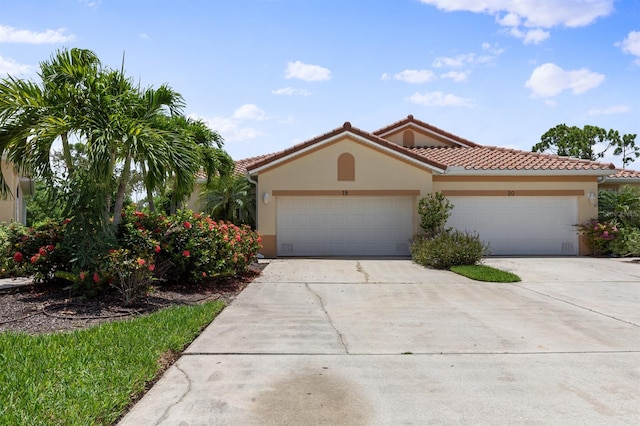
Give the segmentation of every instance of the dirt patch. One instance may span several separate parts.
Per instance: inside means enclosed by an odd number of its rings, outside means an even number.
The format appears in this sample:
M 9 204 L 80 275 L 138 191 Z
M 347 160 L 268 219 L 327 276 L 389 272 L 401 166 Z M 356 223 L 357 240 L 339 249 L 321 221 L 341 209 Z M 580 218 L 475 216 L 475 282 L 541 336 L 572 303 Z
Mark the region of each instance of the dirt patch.
M 114 294 L 107 293 L 94 299 L 72 296 L 69 291 L 55 286 L 39 284 L 0 290 L 0 332 L 7 331 L 25 332 L 31 334 L 37 334 L 75 330 L 110 321 L 120 320 L 150 313 L 169 306 L 202 303 L 208 301 L 222 299 L 228 305 L 264 268 L 267 264 L 253 264 L 246 274 L 211 281 L 196 285 L 185 285 L 178 283 L 170 283 L 154 287 L 150 293 L 133 306 L 125 308 Z

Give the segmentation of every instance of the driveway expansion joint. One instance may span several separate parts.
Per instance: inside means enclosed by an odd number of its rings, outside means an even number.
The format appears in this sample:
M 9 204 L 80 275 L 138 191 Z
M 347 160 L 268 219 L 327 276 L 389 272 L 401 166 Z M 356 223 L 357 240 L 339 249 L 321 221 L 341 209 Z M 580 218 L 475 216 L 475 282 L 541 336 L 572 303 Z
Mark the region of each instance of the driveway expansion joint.
M 559 297 L 554 296 L 523 286 L 523 284 L 514 284 L 514 286 L 549 298 L 557 301 L 562 302 L 580 309 L 600 315 L 617 321 L 637 327 L 640 327 L 640 324 L 629 321 L 607 314 L 563 299 Z
M 330 316 L 325 306 L 324 302 L 322 298 L 319 294 L 312 290 L 308 283 L 305 284 L 306 289 L 317 298 L 320 303 L 321 307 L 327 318 L 331 326 L 335 331 L 338 337 L 340 343 L 344 349 L 346 354 L 349 354 L 349 351 L 343 336 L 341 332 L 337 329 Z

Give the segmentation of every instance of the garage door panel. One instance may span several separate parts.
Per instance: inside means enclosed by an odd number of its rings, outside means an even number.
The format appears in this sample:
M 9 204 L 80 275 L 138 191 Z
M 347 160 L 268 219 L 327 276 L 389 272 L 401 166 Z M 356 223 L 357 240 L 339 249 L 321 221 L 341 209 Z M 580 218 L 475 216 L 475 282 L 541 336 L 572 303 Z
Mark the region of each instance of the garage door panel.
M 414 201 L 412 197 L 277 197 L 277 229 L 278 255 L 287 256 L 348 256 L 369 255 L 373 256 L 386 255 L 390 256 L 409 255 L 408 243 L 413 235 L 413 215 Z
M 578 239 L 573 225 L 577 222 L 577 199 L 573 197 L 448 197 L 454 205 L 452 213 L 447 225 L 462 230 L 478 232 L 482 240 L 490 244 L 490 252 L 494 255 L 577 255 L 578 247 Z

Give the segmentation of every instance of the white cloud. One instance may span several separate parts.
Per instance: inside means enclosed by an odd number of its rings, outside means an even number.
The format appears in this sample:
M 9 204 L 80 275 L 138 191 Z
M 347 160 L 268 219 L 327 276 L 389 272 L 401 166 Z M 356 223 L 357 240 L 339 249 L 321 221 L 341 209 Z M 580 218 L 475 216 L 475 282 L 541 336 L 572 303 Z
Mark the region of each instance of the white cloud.
M 140 36 L 140 38 L 144 39 L 148 39 L 150 38 L 148 34 L 146 33 L 141 33 Z
M 10 58 L 4 58 L 0 56 L 0 76 L 6 74 L 14 76 L 23 74 L 27 74 L 31 71 L 31 67 L 29 65 L 21 64 L 14 60 Z
M 264 111 L 254 104 L 245 104 L 235 110 L 233 116 L 234 119 L 245 120 L 252 120 L 263 121 L 267 119 L 266 115 Z
M 502 48 L 500 48 L 498 44 L 491 45 L 490 43 L 486 42 L 482 43 L 482 50 L 487 51 L 497 56 L 501 55 L 505 50 Z
M 436 92 L 428 92 L 423 94 L 417 93 L 406 99 L 413 103 L 425 106 L 447 106 L 466 107 L 470 107 L 474 105 L 473 100 L 456 96 L 452 94 L 446 94 L 438 91 Z
M 640 31 L 631 31 L 624 40 L 614 44 L 617 46 L 621 47 L 623 52 L 629 54 L 636 56 L 638 58 L 634 61 L 640 66 Z
M 552 63 L 546 63 L 534 69 L 528 81 L 525 83 L 525 87 L 531 89 L 533 97 L 547 98 L 555 96 L 566 90 L 571 90 L 573 94 L 580 94 L 588 91 L 598 86 L 604 81 L 605 77 L 603 74 L 593 72 L 585 68 L 577 70 L 566 71 Z
M 489 65 L 493 63 L 497 55 L 504 51 L 496 49 L 497 54 L 491 55 L 477 55 L 474 53 L 463 54 L 451 57 L 439 57 L 435 59 L 432 65 L 437 68 L 462 68 L 467 66 L 480 65 Z
M 306 81 L 322 81 L 331 79 L 331 71 L 328 69 L 317 65 L 305 64 L 300 61 L 288 62 L 285 78 L 288 79 L 294 78 Z
M 263 133 L 251 127 L 246 126 L 242 126 L 240 121 L 236 119 L 217 116 L 209 118 L 192 115 L 189 117 L 201 119 L 212 129 L 216 131 L 224 138 L 225 142 L 240 142 L 257 138 L 264 135 Z
M 453 80 L 455 82 L 459 82 L 466 81 L 468 77 L 469 73 L 467 72 L 455 71 L 453 70 L 446 73 L 441 74 L 441 78 L 445 78 Z
M 525 43 L 538 43 L 548 38 L 548 33 L 540 30 L 561 26 L 572 28 L 590 25 L 599 18 L 607 16 L 613 12 L 614 0 L 576 0 L 568 1 L 546 0 L 419 0 L 425 4 L 432 5 L 441 10 L 449 12 L 458 11 L 465 11 L 495 16 L 497 24 L 510 28 L 509 34 L 523 39 Z M 534 30 L 532 32 L 519 30 L 520 25 Z
M 605 115 L 610 115 L 621 114 L 629 112 L 630 110 L 629 106 L 625 105 L 614 105 L 609 107 L 603 108 L 593 108 L 586 113 L 590 116 Z
M 309 96 L 312 94 L 310 91 L 303 89 L 296 89 L 292 87 L 287 87 L 274 90 L 272 90 L 272 94 L 278 95 L 297 96 Z
M 40 32 L 36 32 L 28 30 L 17 29 L 12 27 L 0 25 L 0 43 L 17 43 L 40 44 L 47 44 L 62 43 L 74 40 L 75 36 L 70 34 L 66 34 L 66 29 L 48 30 Z
M 407 69 L 395 74 L 396 75 L 391 76 L 386 73 L 384 73 L 380 79 L 385 80 L 393 79 L 413 84 L 420 84 L 432 81 L 437 77 L 432 71 L 428 70 L 417 70 Z

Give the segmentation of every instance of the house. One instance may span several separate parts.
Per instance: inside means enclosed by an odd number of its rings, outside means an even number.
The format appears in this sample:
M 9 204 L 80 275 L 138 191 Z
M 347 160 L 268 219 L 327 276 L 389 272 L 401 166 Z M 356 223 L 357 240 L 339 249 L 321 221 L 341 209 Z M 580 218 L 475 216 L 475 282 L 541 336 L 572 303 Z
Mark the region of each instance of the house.
M 32 179 L 20 175 L 13 165 L 2 159 L 1 164 L 1 172 L 11 193 L 4 199 L 0 199 L 0 223 L 4 223 L 19 222 L 26 225 L 26 215 L 25 196 L 30 195 L 33 191 L 33 183 Z
M 347 122 L 341 127 L 280 152 L 238 161 L 235 170 L 245 173 L 250 181 L 257 185 L 257 228 L 263 239 L 263 254 L 267 257 L 288 256 L 409 256 L 411 238 L 419 232 L 418 199 L 440 190 L 454 205 L 448 226 L 469 231 L 477 231 L 482 239 L 489 243 L 491 255 L 580 255 L 588 253 L 588 248 L 576 233 L 575 225 L 597 216 L 597 195 L 600 184 L 613 188 L 627 182 L 640 183 L 640 172 L 617 170 L 610 164 L 496 147 L 482 146 L 432 126 L 410 116 L 374 132 L 360 130 Z

